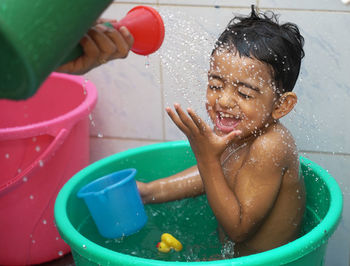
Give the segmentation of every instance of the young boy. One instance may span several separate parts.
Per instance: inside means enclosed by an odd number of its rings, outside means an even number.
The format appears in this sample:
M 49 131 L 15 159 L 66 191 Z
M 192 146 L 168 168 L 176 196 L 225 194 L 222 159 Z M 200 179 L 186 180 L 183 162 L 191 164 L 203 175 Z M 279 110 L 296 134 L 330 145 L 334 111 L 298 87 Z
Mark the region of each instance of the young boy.
M 278 120 L 292 110 L 298 99 L 292 90 L 299 74 L 301 60 L 304 55 L 303 40 L 296 25 L 289 23 L 279 25 L 275 16 L 269 17 L 263 14 L 257 14 L 252 6 L 252 11 L 249 17 L 235 17 L 220 36 L 212 53 L 208 78 L 207 99 L 206 108 L 214 127 L 213 131 L 190 107 L 186 113 L 178 104 L 174 105 L 176 112 L 167 107 L 167 113 L 180 130 L 187 136 L 197 161 L 197 165 L 173 176 L 147 183 L 138 183 L 139 189 L 145 203 L 156 203 L 196 196 L 205 193 L 219 224 L 221 233 L 235 242 L 235 256 L 247 255 L 268 250 L 290 242 L 298 236 L 305 206 L 305 192 L 302 178 L 299 174 L 299 166 L 298 153 L 292 135 Z

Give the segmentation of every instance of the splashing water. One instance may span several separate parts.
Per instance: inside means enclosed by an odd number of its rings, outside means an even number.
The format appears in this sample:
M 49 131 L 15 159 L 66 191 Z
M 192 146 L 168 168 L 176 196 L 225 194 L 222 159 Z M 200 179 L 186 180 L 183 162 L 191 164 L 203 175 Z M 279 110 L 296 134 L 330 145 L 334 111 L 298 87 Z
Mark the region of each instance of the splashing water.
M 83 82 L 82 86 L 83 88 L 83 94 L 86 95 L 87 95 L 86 84 L 87 86 L 88 80 L 89 79 L 85 79 Z
M 145 67 L 148 68 L 149 68 L 150 64 L 150 60 L 148 54 L 145 58 Z
M 89 117 L 90 123 L 92 127 L 95 127 L 95 123 L 93 119 L 92 115 L 90 112 Z
M 96 124 L 91 113 L 90 113 L 88 117 L 89 117 L 91 127 L 96 127 Z M 99 133 L 101 132 L 97 133 L 97 137 L 99 138 L 103 138 L 104 137 L 103 133 Z
M 205 99 L 207 80 L 207 73 L 209 65 L 209 60 L 211 51 L 216 38 L 215 34 L 211 34 L 202 26 L 207 24 L 206 19 L 198 17 L 194 18 L 187 14 L 179 11 L 171 10 L 162 10 L 161 12 L 167 32 L 172 32 L 167 35 L 161 48 L 158 53 L 161 61 L 163 72 L 164 80 L 170 83 L 166 83 L 165 96 L 166 106 L 173 106 L 173 102 L 178 102 L 185 108 L 190 107 L 204 118 L 206 118 L 206 112 L 204 108 L 205 104 Z

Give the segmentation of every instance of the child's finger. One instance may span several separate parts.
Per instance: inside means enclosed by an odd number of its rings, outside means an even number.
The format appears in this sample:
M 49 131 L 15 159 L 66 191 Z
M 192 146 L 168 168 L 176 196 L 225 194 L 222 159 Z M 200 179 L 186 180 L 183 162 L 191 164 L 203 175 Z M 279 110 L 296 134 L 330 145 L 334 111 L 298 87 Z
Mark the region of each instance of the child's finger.
M 237 136 L 241 134 L 242 133 L 241 130 L 235 130 L 231 132 L 225 137 L 228 143 L 232 142 L 233 140 L 237 138 Z
M 166 110 L 167 113 L 172 120 L 179 129 L 180 129 L 187 137 L 190 132 L 188 128 L 183 124 L 181 120 L 171 109 L 172 108 L 167 107 Z
M 202 133 L 207 132 L 209 128 L 209 127 L 194 111 L 190 108 L 188 108 L 187 111 L 189 115 L 200 131 Z
M 198 128 L 192 120 L 182 109 L 179 104 L 174 104 L 175 109 L 179 117 L 184 125 L 190 130 L 195 133 L 198 132 L 199 132 L 199 130 Z

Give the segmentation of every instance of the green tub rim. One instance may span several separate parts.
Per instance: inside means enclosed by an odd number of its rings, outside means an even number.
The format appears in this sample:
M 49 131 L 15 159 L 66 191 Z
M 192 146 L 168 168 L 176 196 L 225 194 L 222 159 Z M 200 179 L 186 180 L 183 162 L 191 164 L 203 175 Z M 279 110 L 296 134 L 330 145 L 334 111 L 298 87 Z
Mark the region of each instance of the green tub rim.
M 84 257 L 89 258 L 93 261 L 105 261 L 107 256 L 112 261 L 118 260 L 122 264 L 127 264 L 131 262 L 136 265 L 153 265 L 157 266 L 177 264 L 181 266 L 190 263 L 194 265 L 208 265 L 212 264 L 219 265 L 226 265 L 231 262 L 234 265 L 276 265 L 276 261 L 285 264 L 294 261 L 310 253 L 320 246 L 330 237 L 335 230 L 340 220 L 343 204 L 342 193 L 335 179 L 324 169 L 314 162 L 304 157 L 300 157 L 301 164 L 311 168 L 323 181 L 329 189 L 330 199 L 330 209 L 322 221 L 308 233 L 301 237 L 287 244 L 271 250 L 256 254 L 233 259 L 212 261 L 190 262 L 183 262 L 165 261 L 142 258 L 120 253 L 113 251 L 96 244 L 83 236 L 76 230 L 70 222 L 66 210 L 66 206 L 71 190 L 89 173 L 103 166 L 110 161 L 114 161 L 119 158 L 124 158 L 142 152 L 152 151 L 165 148 L 183 146 L 189 146 L 188 141 L 173 141 L 153 144 L 131 149 L 109 156 L 94 163 L 85 168 L 72 177 L 64 186 L 59 193 L 57 197 L 54 210 L 54 214 L 57 227 L 63 239 L 70 245 L 71 249 L 75 251 Z M 93 255 L 89 252 L 93 248 Z

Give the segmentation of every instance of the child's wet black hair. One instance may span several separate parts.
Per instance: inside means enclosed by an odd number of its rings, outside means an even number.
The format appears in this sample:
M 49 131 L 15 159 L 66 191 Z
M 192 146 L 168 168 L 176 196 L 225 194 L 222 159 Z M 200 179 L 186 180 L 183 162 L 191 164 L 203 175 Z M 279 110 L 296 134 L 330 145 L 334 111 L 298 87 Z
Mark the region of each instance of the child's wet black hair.
M 304 52 L 303 47 L 304 43 L 304 39 L 300 33 L 297 25 L 290 23 L 279 24 L 277 15 L 271 12 L 265 13 L 257 13 L 253 4 L 250 16 L 244 17 L 237 16 L 232 19 L 224 31 L 217 40 L 213 52 L 219 48 L 227 49 L 238 52 L 240 56 L 250 57 L 269 64 L 273 69 L 273 73 L 279 93 L 281 93 L 293 90 L 300 71 L 301 60 L 304 56 Z

